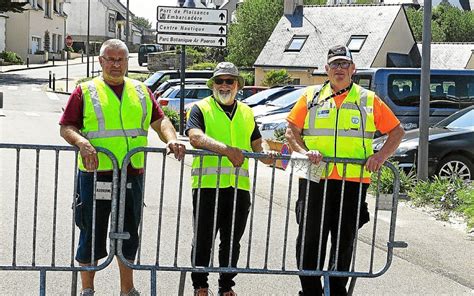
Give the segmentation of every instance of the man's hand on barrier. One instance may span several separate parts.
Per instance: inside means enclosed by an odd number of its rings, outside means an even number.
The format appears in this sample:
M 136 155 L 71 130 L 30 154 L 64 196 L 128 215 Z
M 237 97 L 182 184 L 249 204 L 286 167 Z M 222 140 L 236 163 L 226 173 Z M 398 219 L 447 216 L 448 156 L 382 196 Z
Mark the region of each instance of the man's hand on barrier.
M 186 147 L 184 143 L 180 141 L 174 140 L 172 140 L 167 143 L 168 152 L 167 154 L 175 153 L 174 154 L 175 158 L 180 161 L 184 159 L 186 151 Z
M 318 165 L 319 163 L 323 158 L 322 154 L 317 150 L 312 150 L 308 151 L 304 154 L 307 156 L 311 163 Z
M 227 145 L 225 155 L 226 155 L 233 165 L 234 167 L 238 167 L 242 166 L 243 163 L 245 158 L 244 157 L 242 150 L 239 149 L 234 147 L 228 146 Z
M 93 171 L 97 169 L 98 167 L 98 158 L 96 150 L 90 143 L 90 142 L 86 140 L 77 145 L 79 147 L 81 156 L 83 161 L 83 163 L 87 171 Z
M 378 152 L 369 157 L 366 162 L 365 166 L 368 171 L 374 173 L 372 172 L 377 172 L 383 165 L 386 160 L 386 158 Z

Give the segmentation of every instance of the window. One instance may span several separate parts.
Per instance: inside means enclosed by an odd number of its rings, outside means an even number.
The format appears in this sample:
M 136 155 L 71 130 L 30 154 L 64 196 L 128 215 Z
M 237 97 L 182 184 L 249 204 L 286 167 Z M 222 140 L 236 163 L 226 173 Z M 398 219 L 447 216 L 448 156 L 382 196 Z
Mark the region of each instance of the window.
M 51 18 L 51 0 L 45 0 L 45 5 L 44 9 L 45 13 L 45 17 Z
M 430 108 L 462 108 L 474 104 L 474 98 L 469 93 L 471 85 L 474 85 L 474 76 L 444 75 L 431 75 L 430 80 Z M 420 75 L 412 75 L 394 74 L 389 76 L 388 85 L 388 93 L 394 103 L 400 106 L 419 106 L 420 102 Z
M 367 89 L 370 89 L 371 85 L 371 82 L 372 78 L 370 75 L 364 76 L 355 75 L 353 81 L 354 79 L 354 82 Z
M 366 40 L 367 36 L 368 35 L 352 35 L 347 45 L 347 46 L 351 52 L 359 52 L 361 49 Z
M 57 52 L 57 36 L 56 34 L 52 34 L 52 52 Z
M 109 32 L 115 32 L 115 15 L 111 14 L 109 14 L 108 27 Z
M 302 48 L 308 37 L 307 35 L 305 36 L 299 35 L 295 35 L 290 42 L 286 48 L 285 51 L 301 51 Z
M 53 11 L 58 14 L 59 13 L 58 9 L 57 0 L 53 0 Z
M 62 49 L 63 49 L 62 40 L 62 35 L 59 35 L 58 33 L 57 38 L 57 49 L 58 51 Z

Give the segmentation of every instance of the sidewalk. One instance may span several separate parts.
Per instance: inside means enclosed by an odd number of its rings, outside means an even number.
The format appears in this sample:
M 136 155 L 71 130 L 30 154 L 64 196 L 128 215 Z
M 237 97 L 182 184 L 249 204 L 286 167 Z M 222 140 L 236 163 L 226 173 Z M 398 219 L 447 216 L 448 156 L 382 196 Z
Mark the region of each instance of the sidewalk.
M 53 61 L 48 61 L 47 63 L 41 64 L 29 64 L 29 66 L 25 65 L 16 65 L 0 66 L 0 73 L 19 71 L 32 69 L 36 69 L 52 67 L 61 66 L 65 66 L 67 62 L 65 61 L 57 60 L 59 61 L 55 61 L 53 66 Z M 69 65 L 80 64 L 82 63 L 80 56 L 79 58 L 71 59 L 69 61 Z M 84 63 L 86 63 L 86 56 L 84 56 Z M 97 61 L 97 56 L 95 56 L 95 57 Z

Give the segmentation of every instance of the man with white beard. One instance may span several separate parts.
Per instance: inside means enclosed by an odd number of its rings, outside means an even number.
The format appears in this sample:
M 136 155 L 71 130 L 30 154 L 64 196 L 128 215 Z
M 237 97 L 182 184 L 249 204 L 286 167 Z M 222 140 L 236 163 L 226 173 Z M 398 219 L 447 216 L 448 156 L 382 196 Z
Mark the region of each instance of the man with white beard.
M 248 159 L 244 157 L 243 151 L 263 152 L 262 138 L 254 119 L 253 113 L 251 108 L 235 99 L 237 92 L 244 87 L 244 80 L 233 63 L 223 62 L 216 66 L 213 77 L 207 82 L 207 86 L 213 90 L 213 95 L 202 100 L 193 106 L 189 115 L 185 132 L 189 137 L 191 145 L 195 148 L 208 150 L 219 154 L 223 156 L 220 163 L 217 156 L 194 157 L 192 171 L 193 213 L 195 234 L 191 256 L 194 266 L 209 266 L 212 244 L 218 230 L 220 232 L 219 263 L 221 267 L 236 266 L 239 257 L 240 247 L 240 241 L 245 229 L 250 206 L 250 184 L 248 166 Z M 191 274 L 194 290 L 194 295 L 201 296 L 212 295 L 209 289 L 207 272 L 195 272 Z M 231 288 L 236 284 L 233 280 L 235 273 L 221 273 L 219 279 L 219 286 L 218 295 L 231 296 L 237 295 Z M 214 221 L 214 213 L 216 198 L 216 192 L 218 201 L 216 221 Z M 265 163 L 271 163 L 272 153 L 268 158 L 260 160 Z M 229 264 L 229 252 L 232 252 L 231 264 Z M 214 223 L 216 231 L 213 235 Z M 236 206 L 234 217 L 234 203 Z

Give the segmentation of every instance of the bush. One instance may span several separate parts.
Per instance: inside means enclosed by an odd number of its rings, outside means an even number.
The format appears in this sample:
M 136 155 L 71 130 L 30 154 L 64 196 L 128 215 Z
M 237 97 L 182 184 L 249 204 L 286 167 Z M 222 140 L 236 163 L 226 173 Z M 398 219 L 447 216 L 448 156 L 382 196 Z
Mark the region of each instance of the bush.
M 240 72 L 241 76 L 243 77 L 245 81 L 245 85 L 251 86 L 255 84 L 255 76 L 253 72 Z
M 166 107 L 162 107 L 162 109 L 164 113 L 170 120 L 176 130 L 179 130 L 179 121 L 180 123 L 179 113 L 173 109 Z
M 131 79 L 134 79 L 142 82 L 146 80 L 150 75 L 151 74 L 134 73 L 128 73 L 128 77 Z
M 0 53 L 0 58 L 4 60 L 5 62 L 15 64 L 23 64 L 23 61 L 20 56 L 19 56 L 14 52 L 8 51 L 4 51 Z
M 274 86 L 285 85 L 289 84 L 292 80 L 291 77 L 285 69 L 281 69 L 279 70 L 272 70 L 266 73 L 263 81 L 262 84 L 266 86 L 272 87 Z
M 385 194 L 393 194 L 393 184 L 394 176 L 392 170 L 385 166 L 381 168 L 380 176 L 380 180 L 379 189 L 380 193 Z M 416 174 L 414 170 L 412 170 L 407 174 L 404 170 L 399 168 L 398 170 L 399 174 L 400 182 L 400 189 L 398 193 L 405 194 L 413 187 L 416 182 Z M 369 192 L 375 193 L 377 189 L 377 183 L 378 173 L 373 173 L 371 176 L 371 184 L 369 188 Z M 399 164 L 392 162 L 393 165 L 397 168 Z
M 212 62 L 204 62 L 200 63 L 194 64 L 187 69 L 191 70 L 214 70 L 217 64 Z

